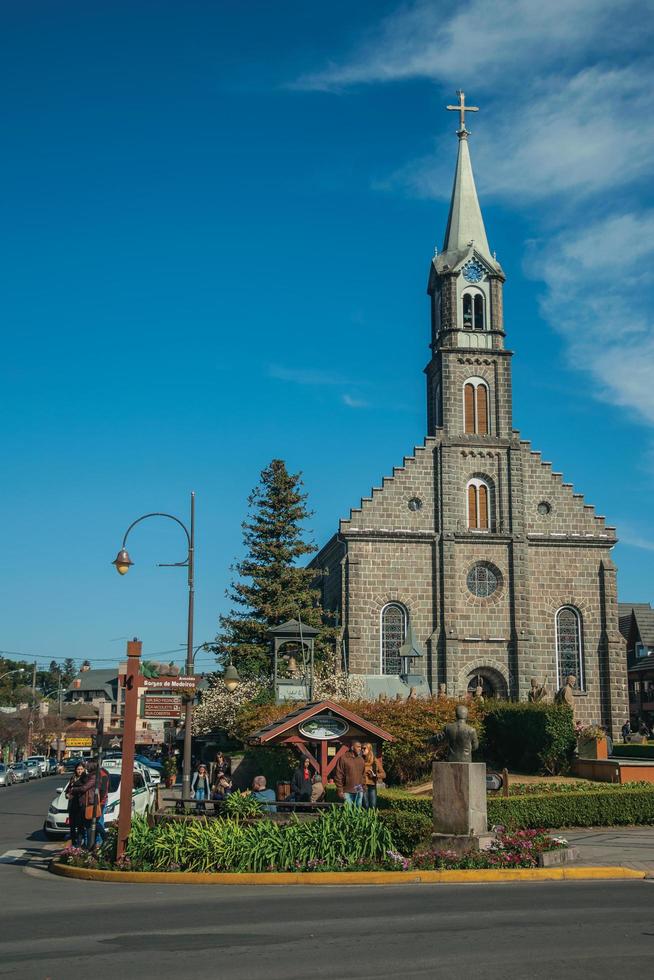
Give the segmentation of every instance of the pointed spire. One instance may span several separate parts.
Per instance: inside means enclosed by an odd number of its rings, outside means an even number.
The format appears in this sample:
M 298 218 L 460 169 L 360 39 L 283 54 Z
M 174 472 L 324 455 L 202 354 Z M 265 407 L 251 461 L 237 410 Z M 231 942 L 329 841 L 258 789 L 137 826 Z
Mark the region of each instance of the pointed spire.
M 457 134 L 459 139 L 458 157 L 447 226 L 443 248 L 443 252 L 456 253 L 465 253 L 472 243 L 479 254 L 495 265 L 489 247 L 476 189 L 472 168 L 468 144 L 468 131 L 462 128 Z

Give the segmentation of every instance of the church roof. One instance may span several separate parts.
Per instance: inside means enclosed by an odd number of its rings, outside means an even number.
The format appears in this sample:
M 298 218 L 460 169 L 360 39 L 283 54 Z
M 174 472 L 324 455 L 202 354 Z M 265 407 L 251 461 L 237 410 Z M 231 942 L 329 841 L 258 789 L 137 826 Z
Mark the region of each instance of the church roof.
M 442 252 L 434 262 L 438 273 L 449 269 L 453 270 L 475 252 L 489 267 L 490 271 L 502 273 L 501 267 L 491 253 L 476 189 L 470 155 L 468 138 L 470 133 L 464 128 L 457 132 L 459 141 L 457 161 L 444 243 Z
M 620 630 L 624 637 L 629 641 L 629 630 L 631 623 L 631 615 L 633 611 L 640 640 L 645 646 L 654 646 L 654 611 L 649 603 L 618 603 Z

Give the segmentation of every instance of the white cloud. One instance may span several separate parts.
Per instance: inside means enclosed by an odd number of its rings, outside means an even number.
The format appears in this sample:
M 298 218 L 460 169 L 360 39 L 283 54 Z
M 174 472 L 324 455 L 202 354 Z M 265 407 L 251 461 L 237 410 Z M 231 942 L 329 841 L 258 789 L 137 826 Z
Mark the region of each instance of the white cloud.
M 342 397 L 343 403 L 348 407 L 355 409 L 367 408 L 369 403 L 359 398 L 357 398 L 345 392 Z
M 268 366 L 268 375 L 274 379 L 307 386 L 341 386 L 351 383 L 338 373 L 317 369 L 301 367 L 289 367 L 276 364 Z
M 526 79 L 533 76 L 543 64 L 564 65 L 572 58 L 595 56 L 598 50 L 615 55 L 628 48 L 646 28 L 650 0 L 515 0 L 473 0 L 456 6 L 454 14 L 451 3 L 440 0 L 418 0 L 402 6 L 383 20 L 353 52 L 349 59 L 305 75 L 295 83 L 295 87 L 318 90 L 338 90 L 354 85 L 425 78 L 440 82 L 456 80 L 459 84 L 502 85 L 501 98 L 509 105 L 519 103 Z
M 599 384 L 597 396 L 633 411 L 650 424 L 654 424 L 654 324 L 651 312 L 654 298 L 654 211 L 614 215 L 591 222 L 576 233 L 570 228 L 544 243 L 532 243 L 525 267 L 528 275 L 544 281 L 547 290 L 541 301 L 543 316 L 566 337 L 569 359 L 576 368 L 590 372 Z
M 509 109 L 500 102 L 489 102 L 485 116 L 475 117 L 473 124 L 473 152 L 477 181 L 482 199 L 497 198 L 516 204 L 574 195 L 577 201 L 644 177 L 651 171 L 654 133 L 641 122 L 654 112 L 654 71 L 642 66 L 611 69 L 586 68 L 571 76 L 540 79 L 525 87 Z M 406 164 L 384 182 L 387 186 L 402 185 L 418 196 L 443 198 L 449 197 L 454 149 L 452 134 L 439 138 L 432 154 Z

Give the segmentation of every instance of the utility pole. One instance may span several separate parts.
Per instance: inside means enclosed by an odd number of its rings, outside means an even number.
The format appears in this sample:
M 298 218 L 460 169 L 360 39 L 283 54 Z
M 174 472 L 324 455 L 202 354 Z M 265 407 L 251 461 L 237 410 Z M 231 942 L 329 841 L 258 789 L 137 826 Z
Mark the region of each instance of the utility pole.
M 31 701 L 29 710 L 28 733 L 26 751 L 26 757 L 29 757 L 32 753 L 33 730 L 34 724 L 34 707 L 36 695 L 36 682 L 37 662 L 34 660 L 32 676 Z

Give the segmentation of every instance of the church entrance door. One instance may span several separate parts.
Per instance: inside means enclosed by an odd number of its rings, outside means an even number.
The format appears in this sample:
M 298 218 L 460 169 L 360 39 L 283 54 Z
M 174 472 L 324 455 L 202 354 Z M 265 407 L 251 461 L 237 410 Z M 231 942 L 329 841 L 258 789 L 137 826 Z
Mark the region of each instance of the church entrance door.
M 507 699 L 507 689 L 505 680 L 499 672 L 492 668 L 484 667 L 480 667 L 471 672 L 468 676 L 467 691 L 470 696 L 474 695 L 477 688 L 481 686 L 482 690 L 482 696 L 486 699 Z

